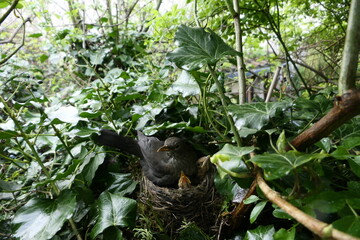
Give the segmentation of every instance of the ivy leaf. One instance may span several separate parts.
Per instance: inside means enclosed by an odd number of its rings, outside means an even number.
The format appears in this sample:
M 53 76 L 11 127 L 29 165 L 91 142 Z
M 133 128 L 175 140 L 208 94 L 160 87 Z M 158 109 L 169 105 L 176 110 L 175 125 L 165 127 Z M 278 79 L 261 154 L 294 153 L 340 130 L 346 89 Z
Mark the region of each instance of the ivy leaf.
M 138 183 L 130 178 L 131 174 L 129 173 L 118 173 L 110 172 L 110 173 L 112 177 L 113 181 L 109 187 L 108 186 L 107 191 L 120 194 L 124 196 L 124 195 L 132 193 L 135 189 L 137 184 Z
M 294 227 L 289 230 L 285 230 L 287 229 L 282 228 L 274 234 L 274 240 L 294 240 L 295 238 L 296 228 Z
M 168 54 L 168 59 L 173 62 L 179 67 L 188 70 L 193 70 L 207 64 L 214 65 L 222 58 L 228 55 L 236 56 L 241 54 L 226 44 L 219 36 L 209 29 L 206 31 L 202 28 L 193 28 L 181 25 L 175 35 L 175 40 L 179 46 L 174 52 Z
M 250 204 L 258 201 L 259 200 L 261 199 L 259 197 L 255 195 L 252 195 L 250 196 L 243 201 L 245 205 L 246 204 Z
M 268 201 L 260 201 L 260 202 L 256 204 L 252 211 L 250 215 L 250 222 L 251 224 L 254 223 L 261 212 L 264 208 L 267 202 Z
M 289 174 L 293 170 L 306 163 L 316 159 L 321 159 L 328 156 L 327 154 L 303 154 L 296 151 L 290 151 L 283 154 L 269 154 L 257 155 L 250 160 L 248 160 L 252 162 L 260 167 L 264 169 L 264 175 L 267 180 L 272 180 L 280 178 L 285 176 Z
M 360 237 L 360 217 L 358 216 L 346 216 L 334 222 L 333 223 L 334 228 L 339 229 L 337 230 L 343 231 L 354 236 L 359 237 Z
M 52 121 L 50 122 L 56 124 L 65 123 L 69 123 L 75 125 L 77 124 L 80 119 L 78 110 L 76 107 L 70 106 L 61 106 L 63 107 L 55 108 L 57 107 L 52 107 L 45 109 L 45 112 L 50 120 Z
M 359 177 L 360 177 L 360 156 L 356 156 L 356 157 L 353 158 L 355 159 L 349 159 L 349 164 L 352 171 L 354 173 Z
M 93 239 L 101 233 L 107 228 L 111 226 L 129 227 L 133 227 L 135 222 L 136 214 L 136 201 L 132 199 L 124 197 L 120 194 L 114 194 L 107 192 L 105 192 L 100 195 L 98 204 L 97 208 L 99 209 L 99 217 L 94 227 L 91 232 L 91 236 Z
M 342 146 L 344 146 L 348 150 L 353 148 L 354 147 L 359 145 L 360 133 L 360 117 L 355 117 L 348 123 L 343 125 L 334 131 L 333 133 L 335 137 L 342 140 Z
M 105 157 L 105 153 L 98 153 L 91 159 L 87 165 L 85 165 L 81 175 L 89 185 L 90 185 L 95 175 L 95 173 L 100 165 L 104 162 Z
M 23 240 L 30 239 L 44 240 L 49 239 L 56 234 L 56 232 L 60 230 L 66 220 L 72 216 L 76 207 L 76 195 L 70 191 L 63 191 L 57 199 L 49 199 L 33 198 L 17 211 L 13 221 L 15 232 L 14 236 Z
M 244 240 L 273 240 L 273 236 L 275 232 L 275 230 L 273 226 L 271 225 L 267 226 L 260 226 L 255 229 L 251 230 L 248 230 L 246 233 Z
M 224 172 L 234 177 L 240 177 L 239 174 L 244 173 L 248 173 L 248 171 L 247 167 L 243 161 L 242 160 L 242 156 L 243 156 L 250 153 L 250 152 L 254 151 L 255 147 L 238 147 L 228 144 L 226 144 L 222 149 L 211 157 L 211 162 L 213 163 Z
M 91 64 L 96 65 L 102 64 L 106 55 L 108 51 L 106 51 L 102 49 L 99 50 L 95 52 L 90 54 L 90 60 Z
M 344 192 L 325 191 L 320 193 L 309 198 L 308 200 L 312 208 L 322 212 L 325 213 L 335 213 L 341 210 L 347 203 L 347 198 L 349 198 L 349 196 Z
M 181 93 L 184 97 L 197 95 L 200 94 L 200 90 L 199 86 L 192 75 L 188 72 L 184 70 L 183 70 L 180 75 L 178 79 L 172 84 L 171 88 L 176 92 Z
M 184 229 L 180 231 L 179 235 L 178 240 L 189 240 L 187 239 L 196 240 L 210 240 L 210 238 L 198 227 L 194 224 L 189 224 L 189 225 L 184 228 Z
M 276 116 L 277 113 L 281 111 L 286 107 L 285 103 L 279 102 L 272 102 L 270 103 L 255 103 L 239 105 L 230 105 L 229 110 L 230 114 L 234 117 L 236 127 L 240 130 L 245 127 L 247 128 L 261 130 L 264 126 L 268 124 L 270 119 Z

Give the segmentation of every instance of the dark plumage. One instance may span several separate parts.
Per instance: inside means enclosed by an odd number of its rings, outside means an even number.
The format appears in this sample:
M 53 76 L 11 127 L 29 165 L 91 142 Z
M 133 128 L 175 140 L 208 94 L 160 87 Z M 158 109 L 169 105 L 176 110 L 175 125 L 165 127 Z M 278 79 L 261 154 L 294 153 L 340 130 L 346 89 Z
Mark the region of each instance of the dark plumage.
M 158 138 L 145 136 L 142 132 L 138 131 L 137 134 L 137 140 L 127 137 L 121 136 L 112 131 L 103 129 L 95 140 L 98 144 L 117 148 L 121 151 L 140 157 L 140 161 L 144 175 L 155 184 L 162 187 L 169 186 L 176 186 L 179 180 L 181 171 L 183 171 L 185 175 L 191 178 L 196 175 L 197 171 L 197 164 L 196 166 L 197 157 L 195 152 L 191 146 L 181 139 L 176 137 L 172 137 L 168 138 L 164 141 L 160 141 Z

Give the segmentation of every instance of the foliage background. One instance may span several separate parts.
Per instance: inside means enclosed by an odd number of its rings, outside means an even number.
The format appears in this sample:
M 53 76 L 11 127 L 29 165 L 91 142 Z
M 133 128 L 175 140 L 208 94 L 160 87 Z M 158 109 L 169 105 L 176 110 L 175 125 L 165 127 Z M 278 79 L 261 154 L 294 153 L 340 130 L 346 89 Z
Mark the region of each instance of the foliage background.
M 336 93 L 350 1 L 295 1 L 240 1 L 243 48 L 246 69 L 251 71 L 265 65 L 272 72 L 279 66 L 284 66 L 283 76 L 286 80 L 274 92 L 272 102 L 267 104 L 258 94 L 247 100 L 256 103 L 237 105 L 237 96 L 231 93 L 232 74 L 236 71 L 235 33 L 232 16 L 225 1 L 188 1 L 164 9 L 165 1 L 75 1 L 69 0 L 62 3 L 51 1 L 20 1 L 14 12 L 1 23 L 0 38 L 1 60 L 10 55 L 22 41 L 23 37 L 20 30 L 11 42 L 5 42 L 29 16 L 32 22 L 26 22 L 25 43 L 18 52 L 0 66 L 0 118 L 1 204 L 0 239 L 73 239 L 86 236 L 95 239 L 171 239 L 161 220 L 142 215 L 136 204 L 140 166 L 137 159 L 95 145 L 91 139 L 101 128 L 111 128 L 122 134 L 132 136 L 138 128 L 148 135 L 156 134 L 160 139 L 173 134 L 188 139 L 203 155 L 212 155 L 219 172 L 215 182 L 224 199 L 223 213 L 233 209 L 231 202 L 238 188 L 248 188 L 252 180 L 239 178 L 242 173 L 250 173 L 245 163 L 250 164 L 246 149 L 232 147 L 241 144 L 233 133 L 238 133 L 243 147 L 255 146 L 258 156 L 250 161 L 264 169 L 265 178 L 293 204 L 309 214 L 330 223 L 338 229 L 359 237 L 359 190 L 360 162 L 359 155 L 360 123 L 358 117 L 335 131 L 331 136 L 323 139 L 305 153 L 290 152 L 284 153 L 283 146 L 287 139 L 291 139 L 327 113 Z M 246 238 L 307 239 L 312 235 L 277 207 L 270 204 L 259 190 L 248 202 L 254 206 L 244 228 L 230 234 L 229 240 L 240 236 Z M 212 239 L 218 234 L 185 222 L 177 239 L 187 239 L 197 233 L 200 239 Z M 11 1 L 0 1 L 0 13 L 4 14 Z M 271 80 L 259 74 L 266 90 Z M 219 52 L 207 47 L 206 42 L 220 48 Z M 256 86 L 254 79 L 248 78 L 248 86 Z M 290 61 L 297 62 L 298 72 Z M 185 61 L 179 58 L 185 52 Z

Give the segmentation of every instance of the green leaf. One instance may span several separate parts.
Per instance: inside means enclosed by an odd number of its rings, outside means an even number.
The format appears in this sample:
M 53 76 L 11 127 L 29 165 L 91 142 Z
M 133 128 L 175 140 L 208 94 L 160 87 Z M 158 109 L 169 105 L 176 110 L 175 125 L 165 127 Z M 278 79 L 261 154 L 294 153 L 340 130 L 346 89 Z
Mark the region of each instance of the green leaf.
M 60 230 L 66 220 L 72 216 L 76 207 L 76 195 L 70 191 L 64 191 L 55 199 L 49 199 L 33 198 L 17 211 L 13 220 L 14 230 L 15 228 L 14 236 L 21 239 L 32 239 L 43 240 L 49 239 L 56 234 L 56 232 Z
M 244 240 L 273 240 L 273 236 L 275 232 L 275 230 L 273 226 L 271 225 L 267 226 L 258 226 L 256 229 L 252 230 L 248 230 L 246 233 Z
M 286 151 L 285 149 L 288 144 L 285 136 L 285 131 L 283 130 L 279 136 L 277 141 L 276 143 L 277 149 L 279 153 L 285 153 Z
M 349 150 L 356 146 L 359 146 L 360 130 L 360 117 L 355 117 L 348 123 L 343 125 L 334 131 L 333 133 L 335 137 L 341 140 L 341 144 L 345 149 Z
M 116 227 L 110 227 L 106 229 L 103 234 L 103 239 L 111 239 L 122 240 L 124 239 L 122 231 Z
M 248 172 L 247 165 L 243 162 L 242 157 L 247 154 L 248 154 L 253 151 L 254 151 L 255 147 L 238 147 L 228 144 L 226 144 L 222 149 L 211 157 L 211 162 L 213 163 L 219 168 L 223 171 L 230 175 L 234 177 L 241 177 L 241 174 L 245 173 L 246 175 Z
M 49 58 L 49 55 L 43 54 L 39 57 L 40 62 L 43 63 Z
M 99 196 L 99 201 L 97 207 L 99 210 L 99 217 L 94 227 L 91 231 L 91 236 L 93 239 L 100 234 L 107 228 L 111 226 L 129 227 L 133 227 L 135 223 L 136 213 L 136 201 L 132 199 L 124 197 L 120 194 L 113 194 L 108 192 L 104 192 Z
M 12 138 L 18 136 L 18 134 L 14 131 L 4 131 L 0 130 L 0 139 L 7 139 Z
M 289 174 L 293 170 L 306 163 L 316 159 L 321 159 L 328 156 L 327 154 L 304 154 L 294 151 L 290 151 L 283 154 L 269 154 L 257 155 L 250 160 L 248 160 L 252 162 L 260 167 L 264 169 L 264 175 L 267 180 L 272 180 L 280 178 L 285 176 Z
M 246 204 L 250 204 L 258 201 L 261 199 L 259 197 L 255 195 L 252 195 L 250 196 L 243 201 L 245 205 Z
M 239 199 L 238 203 L 239 202 L 242 201 L 247 192 L 247 189 L 241 187 L 235 182 L 233 178 L 232 178 L 228 175 L 227 175 L 221 179 L 220 174 L 216 174 L 214 179 L 214 183 L 218 192 L 225 198 L 230 201 L 233 201 Z
M 356 157 L 353 158 L 355 159 L 349 159 L 349 164 L 352 171 L 354 173 L 359 177 L 360 177 L 360 156 L 356 156 Z
M 92 180 L 95 175 L 95 173 L 100 165 L 104 162 L 105 156 L 107 154 L 103 153 L 97 153 L 94 158 L 91 159 L 89 163 L 85 166 L 81 174 L 81 175 L 89 185 L 91 184 Z
M 342 145 L 345 149 L 350 150 L 358 146 L 360 146 L 360 136 L 351 136 L 353 137 L 349 137 L 344 140 L 343 139 Z
M 207 33 L 203 28 L 193 28 L 181 25 L 175 35 L 175 40 L 179 46 L 174 52 L 168 54 L 168 59 L 173 62 L 179 67 L 188 70 L 193 70 L 207 64 L 214 65 L 222 58 L 228 55 L 236 56 L 241 54 L 236 51 L 225 43 L 221 38 L 209 29 Z
M 10 2 L 8 1 L 0 1 L 0 9 L 3 8 L 5 8 L 10 5 Z
M 91 64 L 96 65 L 102 64 L 107 53 L 107 51 L 105 51 L 102 49 L 99 50 L 95 52 L 90 54 L 90 60 Z
M 15 191 L 21 188 L 21 185 L 15 182 L 1 180 L 0 178 L 0 188 L 1 190 L 10 191 Z
M 325 213 L 335 213 L 339 211 L 344 207 L 347 202 L 346 199 L 348 196 L 342 192 L 326 191 L 325 191 L 309 198 L 311 207 L 316 210 Z
M 343 231 L 347 233 L 356 237 L 360 237 L 360 217 L 358 216 L 346 216 L 332 223 L 333 227 L 341 231 Z
M 234 117 L 236 127 L 240 130 L 245 127 L 247 128 L 260 130 L 269 123 L 270 119 L 276 116 L 277 113 L 282 111 L 286 107 L 285 103 L 279 102 L 273 102 L 271 103 L 254 103 L 239 105 L 229 105 L 229 113 Z
M 50 122 L 56 124 L 63 123 L 69 123 L 75 125 L 77 124 L 80 119 L 79 115 L 78 110 L 76 107 L 70 106 L 61 106 L 63 107 L 56 108 L 53 107 L 45 109 L 45 112 L 50 120 L 52 121 Z
M 33 34 L 29 34 L 28 37 L 33 38 L 38 38 L 42 36 L 42 33 L 35 33 Z
M 194 224 L 188 224 L 181 232 L 180 230 L 179 237 L 176 239 L 181 240 L 190 240 L 188 239 L 195 240 L 210 240 L 210 238 L 198 227 Z
M 131 194 L 135 189 L 137 185 L 137 182 L 131 179 L 131 174 L 129 173 L 114 173 L 112 172 L 110 173 L 113 179 L 113 180 L 111 184 L 106 190 L 112 193 L 117 193 L 122 195 Z
M 177 80 L 173 83 L 171 87 L 175 92 L 180 93 L 185 97 L 190 96 L 192 96 L 200 94 L 200 90 L 199 86 L 192 75 L 188 72 L 184 70 L 183 70 Z
M 254 208 L 252 210 L 250 214 L 250 222 L 251 224 L 254 223 L 261 212 L 264 208 L 267 202 L 268 201 L 260 201 L 260 202 L 256 204 Z
M 292 219 L 292 217 L 283 210 L 280 208 L 276 206 L 272 206 L 276 208 L 274 209 L 273 213 L 273 216 L 277 218 L 284 219 Z
M 295 239 L 296 229 L 295 227 L 294 227 L 289 230 L 285 230 L 287 229 L 282 228 L 274 234 L 274 240 L 293 240 Z

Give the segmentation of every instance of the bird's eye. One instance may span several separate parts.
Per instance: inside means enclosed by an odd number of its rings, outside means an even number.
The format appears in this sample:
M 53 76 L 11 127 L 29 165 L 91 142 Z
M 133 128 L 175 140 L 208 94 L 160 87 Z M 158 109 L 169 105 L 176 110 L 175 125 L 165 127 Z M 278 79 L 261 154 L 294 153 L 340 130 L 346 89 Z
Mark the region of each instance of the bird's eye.
M 179 143 L 178 145 L 177 143 L 175 146 L 175 149 L 179 149 L 180 147 Z

